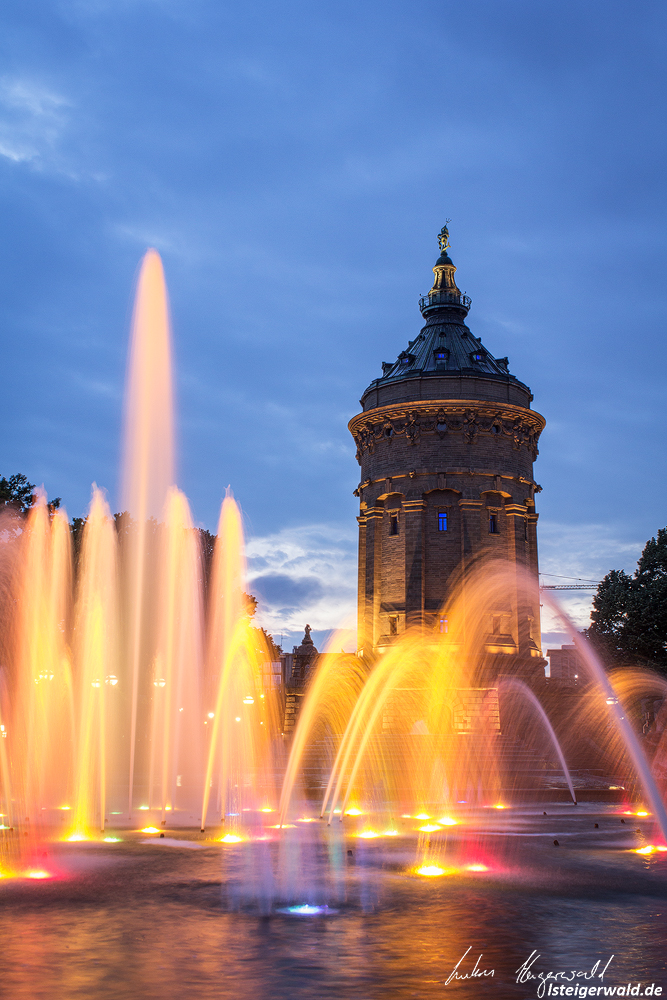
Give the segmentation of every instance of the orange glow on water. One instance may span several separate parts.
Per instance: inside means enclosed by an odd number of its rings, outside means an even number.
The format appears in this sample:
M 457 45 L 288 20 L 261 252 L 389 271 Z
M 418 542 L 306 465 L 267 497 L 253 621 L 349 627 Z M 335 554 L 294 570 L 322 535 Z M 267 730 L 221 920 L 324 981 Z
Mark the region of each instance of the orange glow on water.
M 443 817 L 437 821 L 440 825 L 445 826 L 451 826 L 458 825 L 458 821 L 450 817 Z
M 442 829 L 441 826 L 434 824 L 428 824 L 419 828 L 419 832 L 426 833 L 431 833 L 440 831 Z
M 27 877 L 33 879 L 47 879 L 52 877 L 51 874 L 43 870 L 34 870 L 27 873 Z
M 153 834 L 162 832 L 158 828 L 150 826 L 145 828 L 143 828 L 140 832 L 144 833 Z
M 667 852 L 667 847 L 662 845 L 647 845 L 643 847 L 635 850 L 635 853 L 643 855 L 647 855 L 658 852 Z
M 373 839 L 377 838 L 382 835 L 376 831 L 372 830 L 366 830 L 356 835 L 360 838 L 365 839 Z
M 466 866 L 468 871 L 475 872 L 485 872 L 489 870 L 487 866 L 483 864 L 471 864 Z
M 437 877 L 445 875 L 456 874 L 456 869 L 452 868 L 443 868 L 435 864 L 430 864 L 428 865 L 424 865 L 417 869 L 416 868 L 416 873 L 425 877 Z
M 240 836 L 232 834 L 228 834 L 219 839 L 221 843 L 230 844 L 243 842 L 244 838 Z

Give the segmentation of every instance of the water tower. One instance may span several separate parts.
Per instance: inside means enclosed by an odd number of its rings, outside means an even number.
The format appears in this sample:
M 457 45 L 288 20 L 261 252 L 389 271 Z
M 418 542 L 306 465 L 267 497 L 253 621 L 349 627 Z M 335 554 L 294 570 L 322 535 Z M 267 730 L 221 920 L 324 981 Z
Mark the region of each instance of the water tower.
M 465 324 L 472 301 L 457 288 L 455 267 L 448 254 L 449 232 L 446 224 L 438 236 L 441 253 L 434 267 L 434 285 L 419 303 L 425 325 L 395 361 L 382 364 L 382 376 L 370 384 L 360 399 L 362 411 L 349 422 L 361 468 L 359 528 L 358 643 L 360 656 L 370 659 L 409 627 L 448 631 L 447 601 L 454 579 L 464 579 L 471 566 L 488 557 L 503 558 L 512 569 L 505 599 L 490 606 L 484 622 L 486 649 L 496 655 L 497 673 L 514 673 L 533 681 L 544 677 L 540 640 L 536 495 L 533 467 L 545 419 L 530 407 L 533 397 L 528 387 L 509 371 L 508 358 L 494 358 Z M 530 586 L 519 583 L 527 569 Z

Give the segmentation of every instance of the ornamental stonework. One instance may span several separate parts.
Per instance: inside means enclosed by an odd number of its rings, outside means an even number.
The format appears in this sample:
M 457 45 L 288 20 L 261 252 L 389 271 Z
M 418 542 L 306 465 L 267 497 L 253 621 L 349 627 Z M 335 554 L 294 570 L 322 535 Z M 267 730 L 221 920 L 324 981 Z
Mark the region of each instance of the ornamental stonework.
M 473 444 L 479 434 L 492 436 L 498 440 L 510 440 L 515 451 L 526 448 L 533 462 L 539 453 L 538 440 L 545 423 L 544 418 L 534 411 L 510 405 L 502 407 L 480 405 L 479 401 L 458 400 L 451 402 L 429 401 L 417 408 L 391 406 L 365 412 L 352 419 L 349 426 L 357 447 L 357 459 L 360 465 L 365 452 L 372 454 L 381 441 L 389 446 L 402 438 L 411 446 L 417 446 L 422 436 L 434 435 L 443 442 L 448 434 L 462 434 L 467 444 Z

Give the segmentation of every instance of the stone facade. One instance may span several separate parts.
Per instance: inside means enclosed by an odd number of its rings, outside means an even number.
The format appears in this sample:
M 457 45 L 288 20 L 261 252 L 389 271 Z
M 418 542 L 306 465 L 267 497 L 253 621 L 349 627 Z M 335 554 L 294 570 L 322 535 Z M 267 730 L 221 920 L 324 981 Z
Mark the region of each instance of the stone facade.
M 534 586 L 519 585 L 519 571 L 502 607 L 489 608 L 489 650 L 503 656 L 502 673 L 521 673 L 530 678 L 544 674 L 540 648 L 536 494 L 540 489 L 532 475 L 544 418 L 531 409 L 531 391 L 508 371 L 508 358 L 495 359 L 464 324 L 471 302 L 456 286 L 454 266 L 447 253 L 449 235 L 446 225 L 440 235 L 441 255 L 434 268 L 435 285 L 419 303 L 426 325 L 394 363 L 383 363 L 383 375 L 368 387 L 361 398 L 362 411 L 349 422 L 361 468 L 359 528 L 358 636 L 359 654 L 368 657 L 384 647 L 408 627 L 447 629 L 447 601 L 452 580 L 462 575 L 464 587 L 466 569 L 484 558 L 496 557 L 527 573 Z

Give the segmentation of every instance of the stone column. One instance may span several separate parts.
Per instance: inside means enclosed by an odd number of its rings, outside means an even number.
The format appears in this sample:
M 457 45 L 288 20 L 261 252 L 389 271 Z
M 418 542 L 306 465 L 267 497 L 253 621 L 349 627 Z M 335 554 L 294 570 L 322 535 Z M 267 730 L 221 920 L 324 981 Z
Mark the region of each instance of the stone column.
M 366 603 L 367 599 L 366 584 L 366 551 L 367 539 L 366 512 L 362 513 L 357 519 L 359 527 L 358 556 L 358 592 L 357 625 L 357 650 L 362 651 L 367 644 L 366 635 Z
M 423 524 L 426 502 L 421 498 L 403 500 L 405 543 L 405 606 L 406 628 L 416 625 L 423 625 L 425 575 L 424 570 L 424 528 Z
M 379 637 L 379 611 L 381 600 L 381 586 L 382 520 L 384 512 L 383 507 L 378 506 L 367 509 L 365 517 L 366 522 L 365 537 L 364 627 L 363 631 L 365 648 L 370 650 L 376 643 Z
M 460 498 L 459 505 L 461 516 L 461 571 L 462 605 L 464 617 L 463 628 L 465 637 L 468 632 L 466 586 L 466 569 L 481 552 L 480 512 L 483 505 L 482 501 L 468 498 Z

